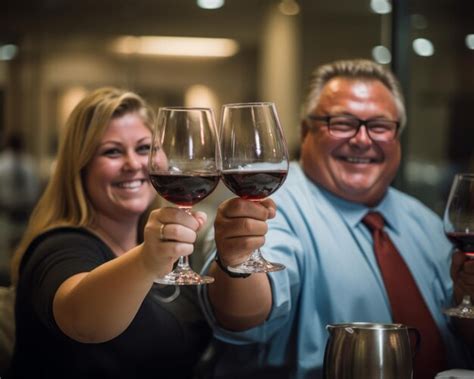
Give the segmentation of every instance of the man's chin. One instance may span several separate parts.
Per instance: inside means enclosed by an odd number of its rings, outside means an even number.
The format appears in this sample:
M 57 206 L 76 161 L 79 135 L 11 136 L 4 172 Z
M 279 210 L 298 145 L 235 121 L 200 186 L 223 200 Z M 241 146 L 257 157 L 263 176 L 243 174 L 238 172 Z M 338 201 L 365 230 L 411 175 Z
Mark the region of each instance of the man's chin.
M 346 183 L 339 187 L 341 197 L 349 201 L 368 205 L 372 205 L 380 200 L 381 196 L 377 192 L 379 191 L 374 191 L 374 183 Z

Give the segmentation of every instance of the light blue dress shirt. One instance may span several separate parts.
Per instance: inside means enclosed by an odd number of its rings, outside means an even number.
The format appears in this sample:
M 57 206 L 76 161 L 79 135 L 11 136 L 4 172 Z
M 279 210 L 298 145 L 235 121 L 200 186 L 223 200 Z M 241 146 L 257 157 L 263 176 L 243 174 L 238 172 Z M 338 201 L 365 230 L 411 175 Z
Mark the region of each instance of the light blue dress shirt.
M 269 231 L 262 251 L 267 260 L 284 263 L 286 270 L 269 274 L 272 289 L 273 303 L 268 320 L 259 326 L 243 332 L 231 332 L 217 326 L 204 289 L 201 295 L 202 305 L 218 339 L 234 344 L 258 344 L 258 364 L 262 366 L 277 366 L 290 365 L 296 378 L 321 378 L 325 347 L 328 336 L 326 325 L 335 323 L 356 322 L 392 323 L 390 307 L 380 272 L 374 255 L 371 234 L 361 221 L 364 216 L 370 209 L 363 205 L 345 201 L 318 187 L 306 177 L 297 163 L 292 163 L 285 185 L 272 197 L 278 206 L 276 218 L 269 221 Z M 407 264 L 443 336 L 447 348 L 450 367 L 468 368 L 468 351 L 454 335 L 448 319 L 440 310 L 452 304 L 452 281 L 449 273 L 451 261 L 451 245 L 445 236 L 440 218 L 417 200 L 391 187 L 381 203 L 371 210 L 378 210 L 383 215 L 387 223 L 385 228 Z

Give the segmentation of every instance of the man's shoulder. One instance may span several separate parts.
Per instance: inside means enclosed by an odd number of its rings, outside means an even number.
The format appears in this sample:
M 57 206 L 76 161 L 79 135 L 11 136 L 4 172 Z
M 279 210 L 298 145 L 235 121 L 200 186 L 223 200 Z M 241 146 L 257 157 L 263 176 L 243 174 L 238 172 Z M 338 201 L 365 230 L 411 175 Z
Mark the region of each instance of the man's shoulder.
M 434 211 L 421 201 L 415 197 L 407 193 L 393 187 L 390 187 L 388 193 L 391 202 L 396 210 L 400 211 L 405 214 L 415 218 L 428 218 L 434 220 L 439 220 L 439 217 Z
M 388 191 L 388 195 L 391 196 L 393 201 L 397 201 L 397 202 L 406 206 L 411 206 L 419 208 L 428 209 L 430 209 L 418 199 L 415 197 L 401 190 L 394 187 L 389 187 Z

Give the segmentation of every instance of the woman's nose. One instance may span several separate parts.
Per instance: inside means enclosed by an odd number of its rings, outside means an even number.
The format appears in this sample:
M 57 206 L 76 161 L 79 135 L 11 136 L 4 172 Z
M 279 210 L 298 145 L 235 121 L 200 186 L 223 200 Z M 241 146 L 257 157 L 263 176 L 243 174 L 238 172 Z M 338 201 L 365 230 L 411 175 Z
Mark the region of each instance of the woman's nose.
M 127 154 L 125 163 L 124 168 L 130 170 L 140 170 L 145 164 L 146 166 L 146 159 L 141 156 L 140 156 L 135 153 L 131 153 Z

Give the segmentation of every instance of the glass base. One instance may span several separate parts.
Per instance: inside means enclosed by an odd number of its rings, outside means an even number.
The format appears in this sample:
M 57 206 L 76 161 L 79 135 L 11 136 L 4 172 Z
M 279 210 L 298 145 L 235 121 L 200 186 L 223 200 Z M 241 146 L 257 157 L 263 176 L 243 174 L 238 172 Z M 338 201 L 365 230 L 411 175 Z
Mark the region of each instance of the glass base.
M 453 308 L 445 309 L 444 308 L 443 313 L 449 316 L 463 318 L 474 319 L 474 306 L 470 306 L 468 307 L 461 305 L 460 306 Z
M 260 252 L 256 251 L 250 256 L 248 260 L 240 264 L 241 265 L 230 267 L 232 266 L 227 267 L 228 270 L 235 273 L 247 274 L 273 272 L 280 271 L 286 268 L 283 264 L 270 262 L 264 259 Z
M 181 269 L 177 268 L 162 278 L 158 278 L 153 282 L 168 285 L 194 285 L 209 284 L 214 282 L 214 278 L 207 276 L 202 276 L 198 274 L 190 269 Z
M 461 305 L 460 303 L 457 307 L 445 309 L 443 311 L 444 314 L 454 317 L 465 318 L 470 319 L 474 319 L 474 305 L 472 305 L 471 300 L 469 295 L 465 295 L 462 300 Z

